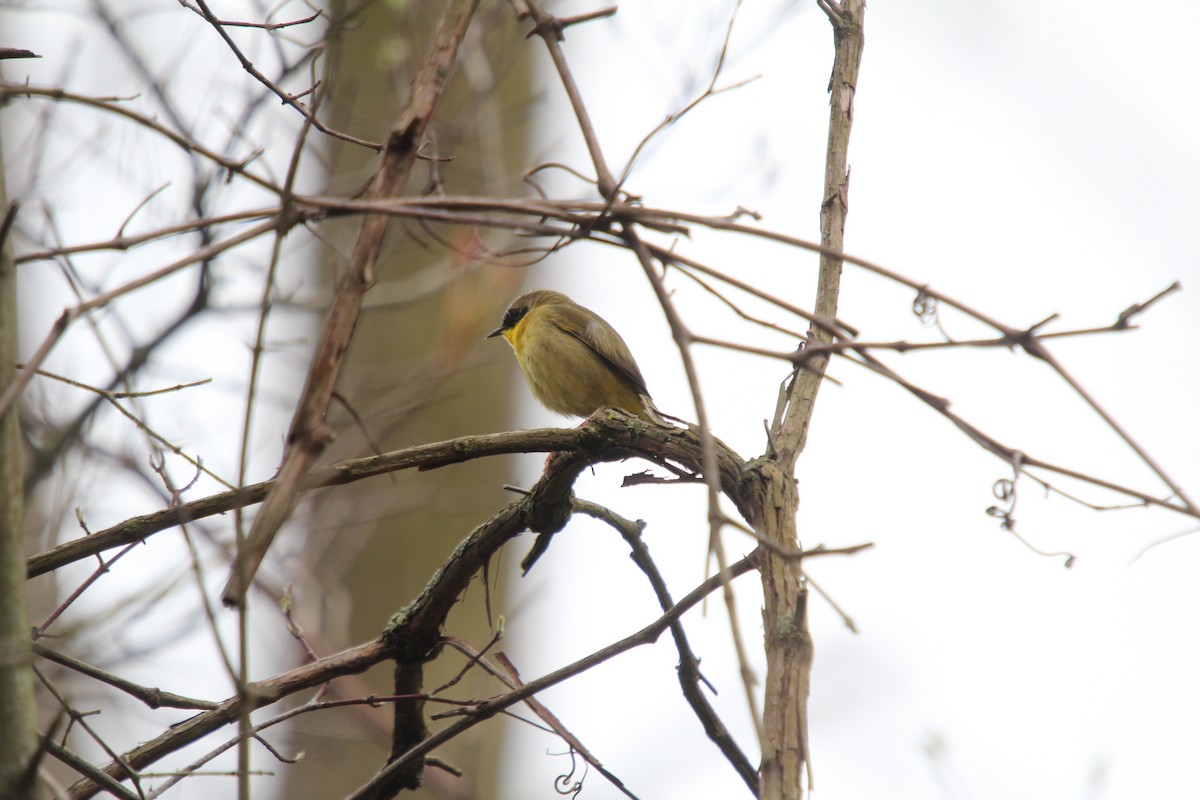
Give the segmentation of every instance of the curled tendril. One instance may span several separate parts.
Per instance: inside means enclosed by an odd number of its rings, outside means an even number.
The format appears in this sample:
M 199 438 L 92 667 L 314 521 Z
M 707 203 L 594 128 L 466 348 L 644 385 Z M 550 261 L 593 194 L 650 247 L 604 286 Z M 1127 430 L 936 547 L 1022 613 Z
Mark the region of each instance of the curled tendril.
M 1064 567 L 1070 570 L 1076 559 L 1075 555 L 1067 551 L 1049 552 L 1040 550 L 1018 533 L 1016 529 L 1016 519 L 1014 514 L 1017 498 L 1016 481 L 1005 478 L 995 481 L 992 488 L 993 496 L 998 500 L 1006 504 L 1007 508 L 994 505 L 987 508 L 986 512 L 989 516 L 999 519 L 1001 529 L 1007 531 L 1032 552 L 1043 557 L 1064 557 Z
M 937 324 L 938 319 L 938 307 L 937 300 L 931 296 L 922 288 L 918 292 L 913 302 L 912 309 L 914 314 L 927 328 Z
M 998 500 L 1007 505 L 1007 509 L 995 505 L 988 508 L 986 513 L 991 516 L 1000 519 L 1002 529 L 1015 532 L 1016 522 L 1014 514 L 1017 496 L 1015 481 L 1006 478 L 996 480 L 992 487 L 993 496 Z
M 554 787 L 556 792 L 561 795 L 570 797 L 574 800 L 582 792 L 584 779 L 587 771 L 587 764 L 583 763 L 583 772 L 579 779 L 575 781 L 574 776 L 579 765 L 576 760 L 576 751 L 572 747 L 565 755 L 569 756 L 571 764 L 569 771 L 555 778 Z

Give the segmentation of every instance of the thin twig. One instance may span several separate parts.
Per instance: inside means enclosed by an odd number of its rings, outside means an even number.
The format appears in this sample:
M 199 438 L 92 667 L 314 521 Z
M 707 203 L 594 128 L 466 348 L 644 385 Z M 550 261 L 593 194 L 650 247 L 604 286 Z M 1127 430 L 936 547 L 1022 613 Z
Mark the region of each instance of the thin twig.
M 701 689 L 700 682 L 708 683 L 700 671 L 700 662 L 692 650 L 682 623 L 671 623 L 670 629 L 680 660 L 677 673 L 684 697 L 701 723 L 706 733 L 737 772 L 753 793 L 758 790 L 758 771 L 739 747 Z M 641 537 L 642 525 L 623 518 L 610 509 L 588 501 L 576 499 L 573 504 L 581 512 L 605 522 L 617 530 L 631 549 L 631 558 L 647 578 L 663 611 L 668 611 L 674 604 L 665 581 L 650 555 L 649 549 Z

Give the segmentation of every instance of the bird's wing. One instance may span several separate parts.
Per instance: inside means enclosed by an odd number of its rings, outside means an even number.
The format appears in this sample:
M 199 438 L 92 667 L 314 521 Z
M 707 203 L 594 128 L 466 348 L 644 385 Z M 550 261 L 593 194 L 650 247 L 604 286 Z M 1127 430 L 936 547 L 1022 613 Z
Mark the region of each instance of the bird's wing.
M 625 381 L 640 394 L 649 396 L 645 381 L 627 345 L 616 331 L 607 323 L 594 314 L 589 315 L 581 310 L 560 307 L 558 310 L 565 323 L 558 326 L 565 332 L 577 339 L 598 355 L 613 372 Z

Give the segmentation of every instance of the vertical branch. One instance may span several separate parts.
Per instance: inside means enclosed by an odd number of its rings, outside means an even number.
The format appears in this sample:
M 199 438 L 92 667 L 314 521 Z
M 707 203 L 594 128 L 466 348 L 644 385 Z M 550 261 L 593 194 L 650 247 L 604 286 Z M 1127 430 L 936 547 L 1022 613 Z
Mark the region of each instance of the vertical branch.
M 763 719 L 764 740 L 760 770 L 760 797 L 764 800 L 797 800 L 801 797 L 804 771 L 808 767 L 810 789 L 812 784 L 811 768 L 808 764 L 807 707 L 813 651 L 806 618 L 807 593 L 802 584 L 802 568 L 799 560 L 782 555 L 773 548 L 759 548 L 759 564 L 764 596 L 763 620 L 766 667 Z M 754 487 L 755 530 L 781 547 L 799 548 L 796 521 L 798 495 L 794 478 L 773 461 L 763 460 L 754 471 L 759 483 Z
M 760 465 L 755 503 L 761 517 L 755 521 L 759 532 L 781 547 L 761 551 L 760 566 L 764 597 L 764 633 L 767 656 L 766 689 L 763 724 L 766 736 L 761 769 L 760 797 L 772 800 L 794 799 L 802 796 L 802 771 L 807 773 L 808 785 L 812 789 L 812 772 L 808 757 L 807 708 L 813 652 L 806 616 L 807 597 L 800 561 L 779 554 L 800 546 L 796 522 L 798 494 L 793 472 L 796 459 L 804 448 L 818 390 L 828 361 L 827 354 L 811 358 L 793 380 L 785 399 L 786 409 L 771 437 L 775 458 Z M 864 0 L 817 0 L 834 27 L 835 55 L 830 83 L 831 105 L 821 217 L 822 244 L 835 251 L 842 251 L 848 192 L 847 152 L 853 116 L 853 102 L 863 46 Z M 815 313 L 823 318 L 836 318 L 842 263 L 840 256 L 821 254 Z M 824 344 L 833 339 L 828 331 L 816 326 L 810 329 L 809 344 Z
M 828 15 L 833 28 L 835 47 L 834 63 L 830 80 L 830 117 L 827 141 L 826 164 L 821 211 L 821 245 L 836 251 L 844 250 L 844 226 L 848 210 L 849 168 L 847 155 L 853 117 L 853 102 L 863 46 L 862 18 L 865 11 L 864 0 L 817 0 Z M 807 360 L 804 370 L 798 373 L 787 399 L 789 406 L 776 434 L 778 459 L 790 472 L 805 445 L 818 390 L 829 358 L 826 353 Z M 842 265 L 840 257 L 823 252 L 821 256 L 815 310 L 816 315 L 832 319 L 836 317 Z M 834 339 L 827 329 L 815 325 L 810 330 L 808 344 L 829 344 Z
M 23 511 L 22 443 L 19 430 L 18 407 L 15 402 L 0 418 L 0 599 L 0 701 L 0 792 L 0 797 L 33 798 L 35 783 L 29 769 L 36 747 L 32 659 L 25 581 L 25 545 Z M 0 229 L 0 388 L 16 380 L 18 363 L 16 274 L 8 238 L 16 212 L 16 204 L 9 206 Z M 0 202 L 3 198 L 3 184 L 0 180 Z

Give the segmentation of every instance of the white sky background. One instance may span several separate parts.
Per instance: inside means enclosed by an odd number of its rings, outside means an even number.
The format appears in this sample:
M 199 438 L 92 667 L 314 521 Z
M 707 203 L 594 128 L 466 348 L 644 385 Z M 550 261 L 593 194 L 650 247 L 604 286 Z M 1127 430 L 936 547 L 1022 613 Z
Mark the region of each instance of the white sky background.
M 984 513 L 1007 469 L 913 397 L 843 361 L 820 396 L 809 447 L 800 464 L 801 532 L 806 546 L 876 542 L 876 549 L 852 558 L 813 562 L 810 573 L 858 623 L 856 637 L 818 597 L 809 605 L 817 654 L 810 711 L 818 798 L 1193 797 L 1200 789 L 1192 764 L 1200 741 L 1200 603 L 1193 589 L 1200 543 L 1193 534 L 1142 552 L 1155 541 L 1196 527 L 1185 518 L 1144 509 L 1100 514 L 1044 497 L 1028 479 L 1019 484 L 1018 529 L 1037 549 L 1075 553 L 1075 567 L 1031 552 Z M 1074 2 L 1047 4 L 923 2 L 870 4 L 852 143 L 847 248 L 1020 328 L 1058 312 L 1057 330 L 1110 324 L 1120 311 L 1180 279 L 1185 289 L 1140 318 L 1141 331 L 1057 343 L 1052 351 L 1184 489 L 1200 493 L 1197 416 L 1200 178 L 1197 31 L 1200 7 L 1171 1 L 1149 13 L 1123 2 Z M 747 3 L 739 14 L 722 85 L 762 75 L 746 88 L 711 99 L 648 149 L 627 187 L 653 206 L 724 215 L 741 206 L 763 213 L 763 227 L 817 239 L 832 34 L 814 3 Z M 565 49 L 613 169 L 618 171 L 643 135 L 707 84 L 732 3 L 623 3 L 617 17 L 569 30 Z M 568 726 L 641 798 L 737 797 L 745 789 L 685 709 L 675 680 L 673 648 L 664 641 L 545 699 Z M 1156 493 L 1162 486 L 1048 368 L 1008 351 L 955 351 L 891 356 L 889 363 L 1005 443 L 1035 455 Z M 529 602 L 511 624 L 515 635 L 536 631 L 517 661 L 530 676 L 637 629 L 657 612 L 614 532 L 577 520 L 524 582 Z M 683 417 L 694 414 L 668 330 L 634 259 L 622 252 L 580 247 L 537 268 L 529 284 L 560 287 L 609 319 L 630 342 L 660 407 Z M 650 524 L 645 536 L 679 597 L 701 578 L 706 532 L 698 490 L 617 488 L 630 463 L 598 470 L 576 492 Z M 783 367 L 767 360 L 697 348 L 714 432 L 745 456 L 759 454 Z M 738 237 L 697 233 L 679 251 L 810 307 L 816 258 Z M 841 314 L 870 340 L 933 339 L 910 313 L 912 294 L 850 266 L 844 277 Z M 718 602 L 688 626 L 727 723 L 757 758 Z M 514 725 L 510 798 L 549 797 L 552 777 L 569 768 L 555 740 Z M 682 279 L 674 279 L 677 305 L 696 333 L 788 349 L 791 343 L 739 323 Z M 560 87 L 548 76 L 539 160 L 589 165 Z M 756 653 L 761 626 L 756 578 L 737 583 L 744 632 Z M 979 326 L 947 311 L 942 322 L 959 339 L 983 334 Z M 593 772 L 582 797 L 619 796 Z M 556 417 L 528 402 L 527 425 L 555 424 Z M 733 533 L 725 540 L 733 557 L 752 547 Z M 554 7 L 563 16 L 594 8 L 573 2 Z M 533 481 L 541 458 L 530 456 L 523 479 Z M 565 180 L 551 191 L 583 193 Z M 748 311 L 766 309 L 732 292 Z M 1098 504 L 1113 497 L 1085 491 Z
M 1193 589 L 1200 539 L 1186 535 L 1137 557 L 1149 544 L 1196 526 L 1162 512 L 1091 513 L 1020 484 L 1019 529 L 1038 549 L 1076 553 L 1075 568 L 1031 552 L 984 513 L 1006 468 L 913 398 L 856 367 L 836 361 L 830 373 L 844 385 L 823 387 L 808 450 L 799 465 L 804 544 L 877 543 L 873 552 L 811 563 L 811 573 L 858 623 L 855 637 L 820 598 L 809 605 L 817 653 L 811 708 L 817 798 L 1184 797 L 1198 794 L 1193 755 L 1200 747 L 1200 604 Z M 1067 367 L 1182 486 L 1199 496 L 1196 339 L 1200 336 L 1200 172 L 1196 35 L 1200 7 L 1178 0 L 1155 4 L 1152 14 L 1119 2 L 876 2 L 870 7 L 852 143 L 848 248 L 1020 328 L 1059 312 L 1061 329 L 1108 324 L 1124 309 L 1180 279 L 1185 287 L 1140 318 L 1141 331 L 1062 342 L 1052 348 Z M 724 215 L 741 206 L 763 213 L 763 227 L 817 238 L 832 46 L 828 24 L 813 3 L 750 2 L 741 10 L 722 84 L 763 76 L 745 88 L 709 100 L 649 148 L 627 186 L 655 206 Z M 746 797 L 743 785 L 706 740 L 678 694 L 674 650 L 666 638 L 546 696 L 547 705 L 641 798 Z M 619 168 L 644 134 L 708 83 L 732 2 L 624 2 L 617 17 L 570 29 L 565 47 L 612 167 Z M 1163 490 L 1130 453 L 1048 370 L 1020 353 L 965 351 L 892 356 L 888 362 L 1007 444 L 1150 492 Z M 509 649 L 527 679 L 645 625 L 658 611 L 614 532 L 577 520 L 555 543 L 509 604 Z M 610 248 L 582 245 L 535 268 L 529 283 L 563 288 L 610 320 L 630 342 L 661 408 L 693 417 L 683 372 L 649 288 L 633 258 Z M 598 468 L 577 493 L 648 523 L 646 538 L 678 597 L 702 578 L 707 533 L 697 487 L 616 489 L 634 463 Z M 764 359 L 697 348 L 714 433 L 745 456 L 759 454 L 783 366 Z M 141 150 L 146 139 L 131 126 L 105 125 L 95 139 L 138 174 L 89 178 L 107 194 L 57 211 L 65 228 L 105 239 L 168 168 Z M 806 306 L 811 303 L 815 257 L 700 229 L 679 250 Z M 848 267 L 840 314 L 871 339 L 934 339 L 910 314 L 912 294 Z M 686 621 L 725 720 L 757 760 L 720 604 Z M 554 797 L 553 778 L 568 768 L 558 740 L 513 724 L 509 800 Z M 695 332 L 785 349 L 795 342 L 734 321 L 723 307 L 674 278 L 678 306 Z M 588 172 L 589 163 L 560 89 L 549 76 L 535 161 L 560 160 Z M 38 84 L 59 81 L 67 47 L 89 54 L 103 39 L 86 27 L 73 38 L 39 18 L 23 43 L 47 56 L 23 66 Z M 229 361 L 149 374 L 162 385 L 214 375 L 201 400 L 239 419 L 245 364 Z M 223 474 L 233 470 L 228 454 L 203 449 L 208 435 L 185 411 L 196 395 L 155 400 L 169 435 L 194 445 Z M 196 41 L 165 10 L 162 60 L 200 58 Z M 756 653 L 760 626 L 755 576 L 737 583 L 744 634 Z M 226 298 L 254 295 L 238 278 L 257 254 L 238 252 L 218 262 Z M 83 379 L 107 373 L 97 354 L 75 349 L 50 367 Z M 123 517 L 130 498 L 84 497 L 93 530 Z M 111 261 L 132 276 L 168 260 L 162 249 L 144 248 Z M 66 76 L 81 91 L 111 95 L 119 81 L 102 70 Z M 189 187 L 178 184 L 164 194 L 164 213 L 151 206 L 144 227 L 173 218 Z M 197 330 L 176 346 L 242 354 L 244 339 L 214 343 Z M 279 386 L 301 374 L 301 355 L 289 349 L 272 364 Z M 146 290 L 145 304 L 176 303 L 191 279 Z M 257 444 L 265 465 L 277 457 L 280 433 L 263 424 Z M 23 321 L 38 341 L 60 308 L 49 305 Z M 253 140 L 289 143 L 266 157 L 287 159 L 292 133 L 257 130 Z M 979 335 L 979 327 L 947 312 L 943 324 L 958 338 Z M 563 423 L 530 401 L 523 422 L 529 426 Z M 582 798 L 618 796 L 593 771 Z M 205 75 L 205 93 L 230 91 L 188 60 L 178 72 Z M 27 289 L 62 288 L 58 276 L 39 270 Z M 532 483 L 544 457 L 529 456 L 519 480 Z M 750 549 L 751 542 L 732 533 L 725 541 L 732 557 Z M 552 192 L 587 196 L 575 182 L 549 182 Z M 594 10 L 595 4 L 554 6 L 561 15 Z M 492 340 L 493 357 L 512 360 L 507 347 Z M 202 650 L 212 656 L 205 627 L 196 622 Z M 161 549 L 132 555 L 153 564 Z

